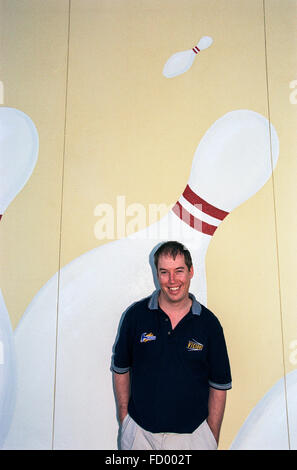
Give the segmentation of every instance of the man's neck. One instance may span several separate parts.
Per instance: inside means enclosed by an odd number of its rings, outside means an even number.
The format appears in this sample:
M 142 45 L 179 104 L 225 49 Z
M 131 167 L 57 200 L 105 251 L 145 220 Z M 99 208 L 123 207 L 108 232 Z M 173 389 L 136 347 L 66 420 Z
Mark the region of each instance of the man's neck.
M 192 303 L 192 299 L 188 296 L 181 300 L 176 302 L 172 302 L 167 299 L 166 298 L 161 291 L 159 295 L 159 305 L 162 310 L 168 315 L 171 321 L 172 327 L 173 329 L 182 318 L 188 313 L 191 307 Z

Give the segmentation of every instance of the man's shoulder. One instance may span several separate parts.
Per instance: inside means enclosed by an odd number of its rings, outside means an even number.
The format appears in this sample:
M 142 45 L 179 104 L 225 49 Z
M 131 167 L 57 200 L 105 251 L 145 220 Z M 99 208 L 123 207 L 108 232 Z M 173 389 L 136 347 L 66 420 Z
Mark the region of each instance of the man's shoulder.
M 129 315 L 130 317 L 134 317 L 133 316 L 143 312 L 146 313 L 149 309 L 149 304 L 151 297 L 151 295 L 150 295 L 134 302 L 126 309 L 126 315 Z
M 221 326 L 220 320 L 219 319 L 210 309 L 205 306 L 201 304 L 201 318 L 211 326 L 212 326 L 215 328 L 220 328 Z

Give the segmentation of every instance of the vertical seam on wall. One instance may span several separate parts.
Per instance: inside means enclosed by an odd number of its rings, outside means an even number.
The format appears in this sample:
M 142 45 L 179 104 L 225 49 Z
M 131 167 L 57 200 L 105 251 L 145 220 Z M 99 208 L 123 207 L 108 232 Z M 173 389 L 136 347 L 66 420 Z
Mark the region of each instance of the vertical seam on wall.
M 56 370 L 57 364 L 58 342 L 58 331 L 59 309 L 60 287 L 61 256 L 62 240 L 62 226 L 63 210 L 64 188 L 64 170 L 65 164 L 66 142 L 67 118 L 68 90 L 69 68 L 69 60 L 70 38 L 70 24 L 71 4 L 71 0 L 68 0 L 68 24 L 67 39 L 66 62 L 65 87 L 65 94 L 64 117 L 64 128 L 63 130 L 64 134 L 63 145 L 62 164 L 61 187 L 60 219 L 59 222 L 59 241 L 58 256 L 57 299 L 56 322 L 55 350 L 54 363 L 54 373 L 53 396 L 53 403 L 52 426 L 52 443 L 51 445 L 53 451 L 54 449 L 55 425 L 56 397 Z
M 278 276 L 277 276 L 279 296 L 279 309 L 280 313 L 281 335 L 282 347 L 284 383 L 285 403 L 286 418 L 289 450 L 290 450 L 290 435 L 288 413 L 287 391 L 286 372 L 285 358 L 284 337 L 283 319 L 282 304 L 280 270 L 279 246 L 278 235 L 277 213 L 276 206 L 276 199 L 275 186 L 273 164 L 272 152 L 271 131 L 271 123 L 270 106 L 269 97 L 270 99 L 269 90 L 268 69 L 267 46 L 266 16 L 265 0 L 263 0 L 263 8 L 264 30 L 264 38 L 265 60 L 266 86 L 267 104 L 269 124 L 270 151 L 270 155 L 272 172 L 271 178 L 272 182 L 274 222 L 275 239 L 276 247 L 277 269 Z

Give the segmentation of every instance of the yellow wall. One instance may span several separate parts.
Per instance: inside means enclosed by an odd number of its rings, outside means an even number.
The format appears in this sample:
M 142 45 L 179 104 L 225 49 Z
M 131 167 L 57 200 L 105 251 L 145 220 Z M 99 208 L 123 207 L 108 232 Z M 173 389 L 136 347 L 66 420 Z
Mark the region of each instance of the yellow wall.
M 173 204 L 186 186 L 195 149 L 203 134 L 216 119 L 232 109 L 251 109 L 271 119 L 280 139 L 280 157 L 272 178 L 257 194 L 238 208 L 222 223 L 211 242 L 207 257 L 208 306 L 219 316 L 226 334 L 233 373 L 233 389 L 228 394 L 228 402 L 222 431 L 221 448 L 228 448 L 247 415 L 270 387 L 286 373 L 296 368 L 292 355 L 296 333 L 296 201 L 296 105 L 290 85 L 296 78 L 297 0 L 88 0 L 1 0 L 0 25 L 2 34 L 0 79 L 3 83 L 4 105 L 18 108 L 28 114 L 36 124 L 40 140 L 38 163 L 27 185 L 11 204 L 2 219 L 0 229 L 0 283 L 13 326 L 17 325 L 31 299 L 58 269 L 85 252 L 110 240 L 97 240 L 93 231 L 97 220 L 93 209 L 102 202 L 115 206 L 117 196 L 125 195 L 127 205 L 136 201 L 147 207 L 151 203 Z M 173 79 L 166 79 L 162 74 L 163 65 L 172 53 L 193 47 L 204 34 L 214 38 L 213 45 L 197 57 L 190 71 Z

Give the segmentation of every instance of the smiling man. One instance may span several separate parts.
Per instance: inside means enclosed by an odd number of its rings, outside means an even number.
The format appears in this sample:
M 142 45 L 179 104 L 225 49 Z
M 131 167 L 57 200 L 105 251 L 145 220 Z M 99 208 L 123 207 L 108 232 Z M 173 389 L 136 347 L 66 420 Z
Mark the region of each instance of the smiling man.
M 121 325 L 113 359 L 114 384 L 121 427 L 121 450 L 134 450 L 213 450 L 217 449 L 226 400 L 226 391 L 231 388 L 231 375 L 229 361 L 223 331 L 219 321 L 215 315 L 197 301 L 193 294 L 189 293 L 190 285 L 194 272 L 190 253 L 181 243 L 170 241 L 160 245 L 154 256 L 154 260 L 160 287 L 149 297 L 135 303 L 127 311 Z

